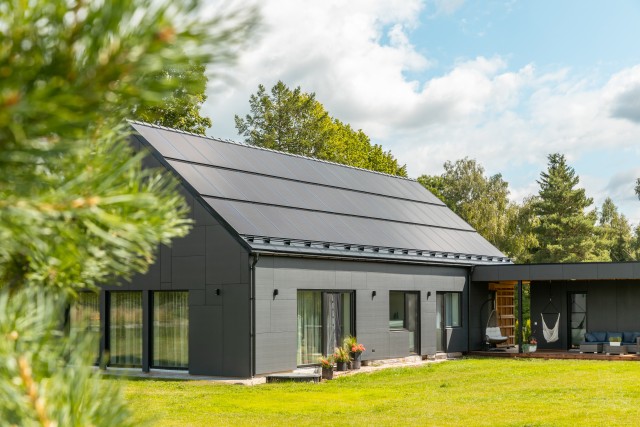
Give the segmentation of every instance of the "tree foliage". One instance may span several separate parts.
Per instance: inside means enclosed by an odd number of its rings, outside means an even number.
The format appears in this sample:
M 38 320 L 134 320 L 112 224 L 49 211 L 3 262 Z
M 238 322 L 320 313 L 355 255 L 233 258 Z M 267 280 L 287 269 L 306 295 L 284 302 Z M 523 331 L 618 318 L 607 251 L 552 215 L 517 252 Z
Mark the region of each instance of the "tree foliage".
M 304 93 L 299 86 L 292 90 L 280 80 L 271 90 L 269 94 L 263 85 L 259 85 L 257 93 L 251 95 L 249 101 L 251 113 L 246 115 L 244 119 L 239 116 L 235 116 L 236 127 L 240 135 L 244 137 L 247 143 L 258 146 L 335 162 L 400 176 L 407 176 L 405 165 L 400 166 L 390 151 L 384 151 L 380 145 L 372 144 L 368 136 L 361 130 L 355 130 L 339 120 L 331 117 L 322 104 L 316 100 L 314 93 Z
M 595 227 L 597 216 L 595 211 L 587 211 L 588 207 L 592 205 L 593 200 L 587 197 L 584 189 L 576 187 L 580 180 L 574 169 L 568 165 L 564 156 L 560 154 L 551 154 L 547 157 L 549 161 L 547 171 L 543 171 L 538 182 L 540 186 L 538 197 L 534 204 L 534 210 L 539 219 L 539 223 L 534 230 L 537 236 L 539 244 L 533 259 L 537 262 L 573 262 L 609 260 L 608 254 L 599 248 Z
M 526 249 L 533 238 L 528 227 L 531 216 L 526 215 L 527 211 L 521 211 L 517 205 L 509 201 L 508 183 L 502 179 L 500 174 L 487 177 L 483 167 L 472 159 L 465 158 L 453 162 L 447 161 L 444 165 L 444 174 L 435 176 L 423 175 L 418 178 L 419 182 L 447 204 L 447 206 L 477 230 L 483 237 L 510 256 L 520 258 L 526 254 Z
M 627 219 L 624 215 L 619 213 L 617 208 L 609 196 L 604 202 L 601 209 L 598 228 L 598 233 L 600 237 L 600 244 L 609 255 L 611 261 L 618 262 L 629 261 L 635 259 L 633 251 L 633 239 L 631 227 Z
M 211 118 L 201 116 L 200 109 L 207 98 L 205 92 L 208 79 L 205 73 L 205 65 L 195 64 L 186 69 L 166 69 L 148 78 L 172 81 L 172 85 L 176 86 L 171 95 L 164 98 L 161 105 L 136 106 L 133 114 L 137 119 L 146 122 L 203 135 L 212 124 Z
M 177 89 L 177 80 L 148 78 L 168 70 L 187 70 L 191 62 L 229 62 L 254 18 L 253 12 L 232 11 L 205 21 L 198 15 L 197 2 L 172 2 L 161 0 L 115 0 L 107 2 L 70 2 L 63 0 L 37 0 L 26 2 L 5 2 L 0 9 L 0 185 L 0 337 L 0 420 L 17 425 L 123 425 L 127 412 L 116 390 L 102 390 L 91 374 L 90 358 L 80 337 L 59 337 L 60 309 L 43 309 L 74 296 L 79 289 L 91 289 L 116 275 L 126 277 L 145 270 L 154 260 L 157 245 L 188 232 L 187 206 L 174 189 L 175 183 L 162 172 L 141 168 L 141 154 L 134 154 L 128 144 L 129 127 L 124 120 L 136 106 L 157 107 Z M 37 310 L 26 302 L 34 299 L 36 290 L 40 302 Z M 15 392 L 14 398 L 3 398 Z

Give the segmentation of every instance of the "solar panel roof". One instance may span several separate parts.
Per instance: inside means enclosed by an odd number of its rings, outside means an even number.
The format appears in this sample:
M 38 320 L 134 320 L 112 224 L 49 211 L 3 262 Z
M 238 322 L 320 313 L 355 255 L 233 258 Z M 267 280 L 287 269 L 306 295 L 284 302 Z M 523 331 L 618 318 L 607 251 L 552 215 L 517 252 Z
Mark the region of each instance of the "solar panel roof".
M 429 254 L 439 259 L 474 260 L 481 264 L 488 261 L 508 262 L 505 256 L 417 181 L 352 167 L 227 141 L 220 140 L 139 122 L 130 122 L 138 139 L 195 190 L 203 202 L 216 212 L 224 221 L 253 247 L 264 251 L 265 244 L 283 243 L 299 252 L 317 253 L 328 248 L 359 248 L 361 256 L 378 256 L 382 247 L 387 257 Z

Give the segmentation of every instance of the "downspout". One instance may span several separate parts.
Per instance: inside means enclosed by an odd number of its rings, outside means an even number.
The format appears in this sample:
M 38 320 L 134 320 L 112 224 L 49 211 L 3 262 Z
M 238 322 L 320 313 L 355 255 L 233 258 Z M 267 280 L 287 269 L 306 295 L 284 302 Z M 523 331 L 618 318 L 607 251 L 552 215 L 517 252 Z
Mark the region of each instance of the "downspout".
M 472 328 L 471 327 L 471 290 L 472 276 L 476 265 L 472 265 L 469 269 L 467 273 L 467 352 L 471 352 L 471 332 Z
M 250 334 L 251 339 L 250 342 L 251 366 L 250 373 L 252 379 L 255 375 L 256 368 L 255 341 L 256 343 L 255 328 L 255 267 L 259 259 L 259 253 L 250 254 L 251 259 L 250 266 L 250 302 L 251 306 L 250 315 L 250 323 L 251 327 Z

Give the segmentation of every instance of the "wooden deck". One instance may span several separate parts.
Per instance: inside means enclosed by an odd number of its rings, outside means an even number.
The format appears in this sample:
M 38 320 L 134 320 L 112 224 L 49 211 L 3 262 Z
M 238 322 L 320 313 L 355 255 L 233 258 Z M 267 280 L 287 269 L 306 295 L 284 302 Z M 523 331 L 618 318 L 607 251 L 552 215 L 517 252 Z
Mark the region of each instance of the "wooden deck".
M 518 353 L 512 350 L 506 351 L 472 351 L 467 353 L 468 356 L 479 357 L 492 357 L 515 358 L 527 358 L 550 359 L 569 359 L 592 360 L 627 361 L 640 361 L 640 355 L 635 354 L 619 355 L 607 355 L 603 353 L 593 354 L 595 353 L 581 353 L 577 351 L 539 350 L 533 353 Z

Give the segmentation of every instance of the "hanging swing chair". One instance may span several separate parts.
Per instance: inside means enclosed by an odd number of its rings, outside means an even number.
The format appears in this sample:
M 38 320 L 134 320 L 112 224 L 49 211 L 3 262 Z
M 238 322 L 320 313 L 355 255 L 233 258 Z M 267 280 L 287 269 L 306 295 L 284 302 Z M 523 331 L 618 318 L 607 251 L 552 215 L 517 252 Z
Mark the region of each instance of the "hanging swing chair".
M 498 314 L 494 308 L 489 316 L 487 323 L 485 335 L 485 339 L 490 349 L 494 351 L 498 350 L 496 345 L 505 343 L 508 339 L 508 337 L 503 336 L 501 331 L 498 325 Z
M 543 329 L 543 336 L 547 343 L 552 343 L 558 341 L 559 339 L 560 312 L 555 306 L 550 298 L 547 304 L 541 312 L 541 317 Z M 555 323 L 553 327 L 547 326 L 552 323 L 555 316 Z M 551 307 L 553 311 L 549 311 Z

